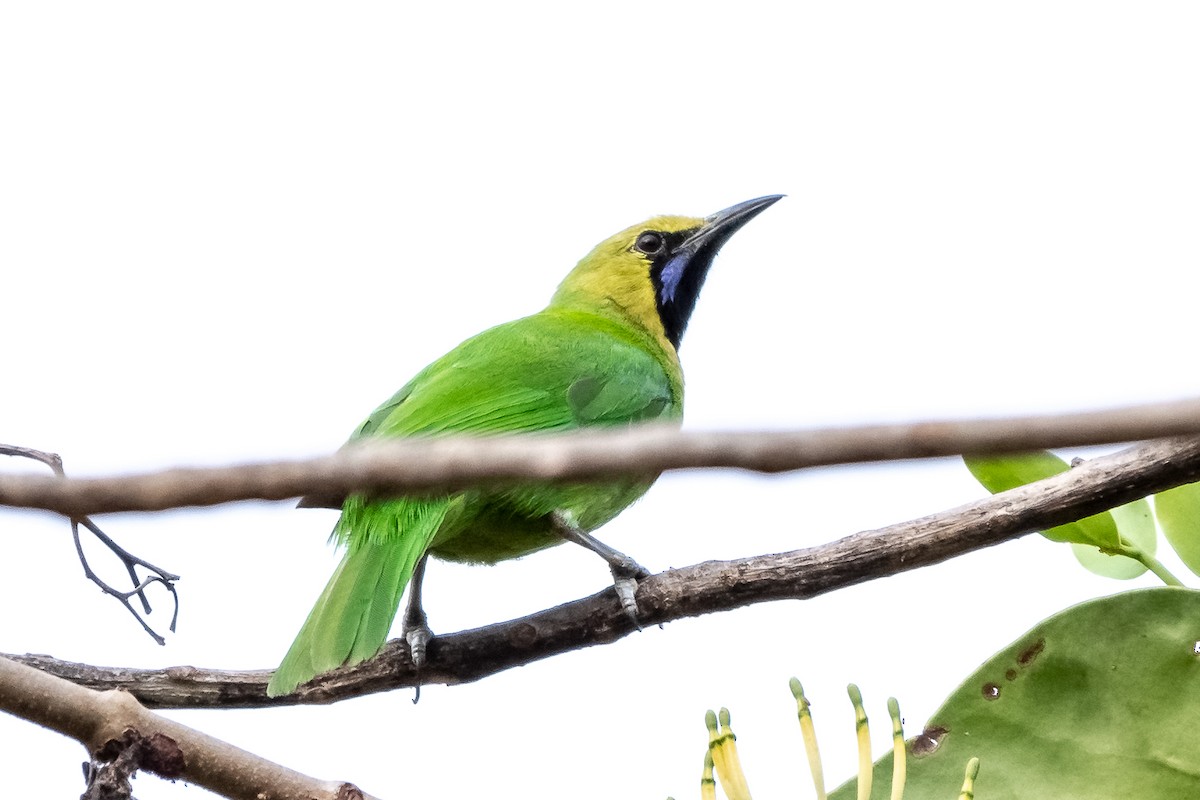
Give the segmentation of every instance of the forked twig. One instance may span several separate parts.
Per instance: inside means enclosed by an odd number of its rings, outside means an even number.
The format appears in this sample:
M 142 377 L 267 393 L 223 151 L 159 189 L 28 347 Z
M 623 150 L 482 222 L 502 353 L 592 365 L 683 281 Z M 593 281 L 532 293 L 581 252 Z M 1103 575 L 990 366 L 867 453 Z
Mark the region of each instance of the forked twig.
M 175 605 L 169 627 L 170 632 L 175 632 L 178 615 L 179 599 L 174 582 L 180 579 L 178 575 L 166 571 L 129 552 L 118 544 L 87 516 L 69 517 L 75 548 L 86 577 L 98 586 L 105 593 L 117 599 L 134 617 L 148 634 L 160 645 L 165 645 L 165 639 L 150 627 L 143 614 L 151 614 L 152 608 L 144 590 L 154 584 L 161 584 L 170 594 Z M 84 552 L 79 531 L 80 525 L 87 529 L 121 561 L 134 588 L 127 591 L 120 590 L 106 582 L 92 569 Z M 59 477 L 65 477 L 62 458 L 57 454 L 20 446 L 0 444 L 0 454 L 34 460 L 46 465 Z M 130 601 L 134 596 L 140 599 L 143 613 L 139 613 Z M 137 571 L 138 565 L 151 574 L 141 578 Z

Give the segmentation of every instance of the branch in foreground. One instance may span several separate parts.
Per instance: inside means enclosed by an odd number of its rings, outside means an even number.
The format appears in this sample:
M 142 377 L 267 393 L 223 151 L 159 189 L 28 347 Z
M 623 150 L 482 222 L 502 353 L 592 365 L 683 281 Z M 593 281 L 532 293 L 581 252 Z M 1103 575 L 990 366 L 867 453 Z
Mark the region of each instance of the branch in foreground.
M 723 562 L 707 562 L 661 573 L 640 581 L 637 596 L 640 620 L 647 626 L 772 600 L 808 598 L 866 581 L 936 563 L 1034 531 L 1063 524 L 1172 487 L 1200 479 L 1200 439 L 1191 437 L 1147 443 L 1086 462 L 1063 474 L 934 515 L 853 535 L 819 547 Z M 516 620 L 434 638 L 418 680 L 403 642 L 391 641 L 375 659 L 319 677 L 292 696 L 270 699 L 264 693 L 270 670 L 240 671 L 207 670 L 188 666 L 155 670 L 92 667 L 41 656 L 17 657 L 22 661 L 75 682 L 100 688 L 126 688 L 150 707 L 225 708 L 329 702 L 421 683 L 460 684 L 578 648 L 612 642 L 632 632 L 632 626 L 611 589 Z
M 237 800 L 370 800 L 352 784 L 313 779 L 146 710 L 129 693 L 122 691 L 97 692 L 5 658 L 0 658 L 0 709 L 79 740 L 93 757 L 102 752 L 112 753 L 132 742 L 145 742 L 152 755 L 141 767 L 169 779 L 182 779 Z
M 725 467 L 772 473 L 836 464 L 960 455 L 988 455 L 1048 448 L 1124 442 L 1200 432 L 1200 399 L 1078 414 L 967 421 L 950 421 L 819 430 L 749 433 L 689 433 L 653 426 L 615 431 L 584 431 L 567 434 L 481 438 L 459 437 L 368 442 L 323 458 L 203 469 L 179 469 L 114 478 L 52 479 L 30 476 L 0 476 L 0 505 L 51 510 L 70 516 L 126 511 L 153 511 L 253 499 L 280 500 L 309 495 L 335 500 L 355 491 L 384 495 L 448 490 L 515 479 L 558 481 L 590 480 L 684 468 Z

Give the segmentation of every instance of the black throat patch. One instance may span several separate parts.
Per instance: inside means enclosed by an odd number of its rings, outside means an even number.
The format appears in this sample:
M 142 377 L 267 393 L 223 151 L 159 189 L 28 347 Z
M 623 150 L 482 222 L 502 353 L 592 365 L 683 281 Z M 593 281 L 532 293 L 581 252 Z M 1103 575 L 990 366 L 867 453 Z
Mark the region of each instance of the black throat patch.
M 714 257 L 715 249 L 702 246 L 694 250 L 680 248 L 694 231 L 683 231 L 664 235 L 667 243 L 663 253 L 655 257 L 650 268 L 650 276 L 656 300 L 656 307 L 667 339 L 677 351 Z

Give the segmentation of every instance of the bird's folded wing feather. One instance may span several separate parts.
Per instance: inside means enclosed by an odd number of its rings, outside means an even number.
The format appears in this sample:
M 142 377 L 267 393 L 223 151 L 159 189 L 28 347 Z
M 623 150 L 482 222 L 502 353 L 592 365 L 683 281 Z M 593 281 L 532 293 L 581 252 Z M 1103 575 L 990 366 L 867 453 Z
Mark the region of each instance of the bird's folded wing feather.
M 662 365 L 645 349 L 602 328 L 590 328 L 545 315 L 534 315 L 485 331 L 430 365 L 367 418 L 352 435 L 351 441 L 377 437 L 438 436 L 452 433 L 489 434 L 564 431 L 581 427 L 618 425 L 680 416 L 680 406 Z M 303 507 L 341 507 L 342 497 L 310 497 L 300 501 Z
M 675 404 L 663 367 L 646 351 L 601 329 L 573 329 L 562 321 L 535 315 L 487 331 L 461 345 L 425 370 L 368 418 L 352 437 L 435 435 L 455 432 L 488 434 L 530 431 L 557 431 L 592 425 L 632 423 L 658 417 Z

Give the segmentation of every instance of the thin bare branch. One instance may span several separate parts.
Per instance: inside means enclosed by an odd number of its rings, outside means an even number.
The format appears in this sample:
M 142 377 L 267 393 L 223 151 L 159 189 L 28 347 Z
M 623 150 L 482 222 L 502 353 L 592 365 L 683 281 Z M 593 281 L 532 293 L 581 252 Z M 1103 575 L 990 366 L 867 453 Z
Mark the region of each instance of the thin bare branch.
M 147 587 L 156 583 L 162 585 L 172 597 L 174 608 L 168 630 L 175 631 L 179 608 L 179 600 L 175 584 L 180 576 L 170 573 L 131 553 L 119 545 L 87 516 L 72 516 L 69 520 L 75 548 L 86 578 L 96 584 L 104 593 L 117 599 L 130 613 L 147 633 L 160 645 L 165 645 L 165 639 L 153 629 L 145 618 L 130 602 L 135 596 L 140 600 L 144 615 L 153 611 L 145 592 Z M 120 590 L 105 581 L 93 570 L 85 553 L 79 531 L 80 526 L 85 528 L 114 554 L 124 567 L 133 587 L 129 592 Z M 61 455 L 26 447 L 0 444 L 0 455 L 5 455 L 32 459 L 48 466 L 60 481 L 66 478 Z M 141 578 L 136 570 L 139 566 L 151 573 L 147 578 Z
M 147 710 L 130 693 L 118 690 L 98 692 L 5 658 L 0 658 L 0 709 L 81 741 L 94 760 L 109 761 L 129 754 L 129 747 L 136 747 L 139 767 L 170 779 L 182 779 L 236 800 L 321 800 L 345 800 L 368 797 L 349 783 L 313 779 Z
M 186 468 L 114 478 L 48 479 L 31 476 L 0 476 L 0 505 L 51 510 L 68 515 L 130 511 L 152 511 L 252 499 L 280 500 L 307 495 L 336 498 L 353 491 L 383 494 L 446 490 L 518 478 L 553 481 L 592 480 L 635 472 L 653 474 L 669 469 L 724 467 L 773 473 L 824 465 L 969 454 L 982 455 L 1046 448 L 1122 442 L 1200 432 L 1200 399 L 1081 414 L 867 426 L 840 429 L 746 433 L 685 433 L 657 426 L 611 431 L 582 431 L 564 435 L 478 438 L 462 437 L 368 442 L 323 458 L 212 468 Z
M 25 458 L 37 461 L 47 466 L 57 476 L 61 477 L 65 476 L 62 459 L 58 454 L 27 447 L 14 445 L 0 444 L 0 455 L 4 455 L 21 458 Z
M 87 517 L 70 519 L 73 539 L 78 558 L 84 569 L 85 576 L 99 587 L 106 594 L 113 597 L 125 607 L 148 635 L 160 645 L 165 645 L 165 639 L 152 628 L 144 617 L 130 602 L 133 597 L 140 597 L 144 613 L 151 613 L 152 609 L 145 594 L 146 588 L 156 583 L 162 585 L 172 597 L 174 607 L 169 627 L 170 632 L 175 632 L 179 608 L 179 598 L 174 582 L 180 577 L 154 566 L 122 548 Z M 124 565 L 133 587 L 130 591 L 119 590 L 106 582 L 92 569 L 83 548 L 79 533 L 81 524 L 109 548 Z M 140 578 L 135 570 L 139 564 L 153 573 L 145 578 Z
M 873 531 L 862 532 L 819 547 L 721 562 L 707 562 L 654 575 L 640 581 L 637 596 L 640 620 L 647 626 L 772 600 L 807 598 L 863 582 L 924 566 L 1092 514 L 1200 478 L 1200 438 L 1188 437 L 1147 443 L 1084 463 L 1066 473 L 947 511 Z M 289 697 L 270 699 L 264 693 L 270 670 L 224 671 L 183 666 L 159 670 L 93 667 L 40 656 L 17 657 L 21 661 L 90 687 L 127 689 L 151 707 L 221 708 L 328 702 L 419 683 L 403 643 L 397 639 L 369 662 L 322 676 Z M 460 684 L 571 650 L 615 641 L 634 630 L 611 589 L 519 619 L 434 638 L 418 680 L 423 683 Z

